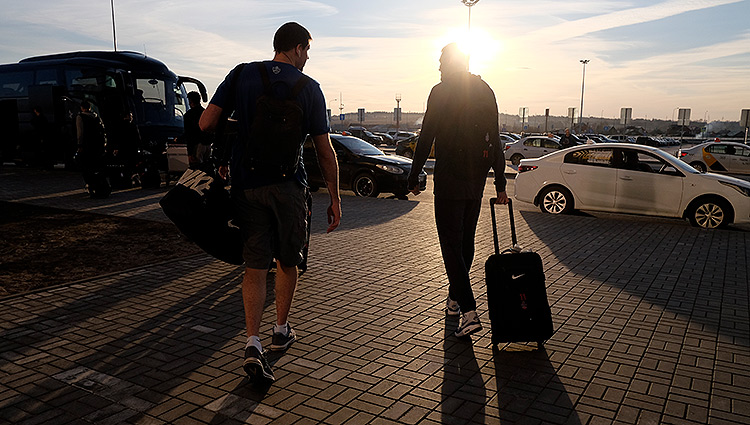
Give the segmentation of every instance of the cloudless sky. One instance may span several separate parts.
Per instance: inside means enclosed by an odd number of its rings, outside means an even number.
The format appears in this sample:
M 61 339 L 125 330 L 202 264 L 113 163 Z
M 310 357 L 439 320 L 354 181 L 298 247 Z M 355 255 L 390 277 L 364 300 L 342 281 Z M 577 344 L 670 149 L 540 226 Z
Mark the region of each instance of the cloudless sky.
M 547 107 L 552 115 L 567 115 L 568 107 L 580 107 L 583 59 L 589 59 L 585 79 L 584 116 L 619 117 L 621 107 L 633 107 L 633 118 L 676 119 L 675 108 L 692 108 L 691 120 L 739 120 L 741 109 L 750 109 L 750 0 L 534 0 L 516 1 L 480 0 L 471 10 L 471 35 L 467 35 L 469 9 L 459 0 L 428 0 L 328 1 L 294 0 L 274 1 L 114 0 L 118 49 L 143 52 L 166 63 L 175 73 L 200 78 L 211 94 L 236 63 L 271 58 L 273 32 L 286 21 L 297 21 L 309 29 L 314 39 L 305 72 L 320 83 L 330 107 L 337 113 L 342 102 L 344 111 L 390 111 L 396 106 L 395 95 L 399 92 L 403 111 L 423 112 L 431 87 L 439 81 L 438 60 L 441 48 L 450 41 L 464 41 L 471 50 L 471 71 L 481 75 L 495 91 L 501 113 L 517 114 L 520 107 L 528 107 L 531 115 L 541 115 Z M 13 63 L 30 56 L 80 50 L 113 50 L 110 2 L 86 0 L 1 0 L 0 31 L 0 63 Z

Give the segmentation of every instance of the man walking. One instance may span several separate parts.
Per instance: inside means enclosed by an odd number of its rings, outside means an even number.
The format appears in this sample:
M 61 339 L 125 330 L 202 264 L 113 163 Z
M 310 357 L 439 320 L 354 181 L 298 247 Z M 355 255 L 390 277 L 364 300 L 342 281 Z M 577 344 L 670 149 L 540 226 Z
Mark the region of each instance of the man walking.
M 246 345 L 243 368 L 253 382 L 269 383 L 275 380 L 273 372 L 264 355 L 259 336 L 259 331 L 266 295 L 266 278 L 270 262 L 276 258 L 277 268 L 275 283 L 276 318 L 270 350 L 285 351 L 296 339 L 295 333 L 287 321 L 298 278 L 297 265 L 302 262 L 308 223 L 306 175 L 300 154 L 306 134 L 312 137 L 331 201 L 327 211 L 330 233 L 339 225 L 341 215 L 336 154 L 330 142 L 325 100 L 318 83 L 301 73 L 307 60 L 312 38 L 309 32 L 299 24 L 292 22 L 283 25 L 276 32 L 273 42 L 275 54 L 272 61 L 256 62 L 236 67 L 218 88 L 200 120 L 200 126 L 203 131 L 214 129 L 225 114 L 232 111 L 239 124 L 239 136 L 231 147 L 230 173 L 232 180 L 232 196 L 238 211 L 238 221 L 245 241 L 243 253 L 246 268 L 242 284 L 242 292 L 248 341 Z M 276 127 L 273 122 L 294 122 L 293 126 Z M 220 175 L 226 176 L 228 168 L 224 165 L 219 168 Z M 289 156 L 292 151 L 292 163 L 278 163 Z M 275 137 L 266 136 L 269 130 L 276 131 Z M 284 116 L 267 121 L 280 113 Z M 262 106 L 265 113 L 257 112 Z
M 481 201 L 489 169 L 493 167 L 498 204 L 507 204 L 504 150 L 499 138 L 498 114 L 495 96 L 491 88 L 478 76 L 468 73 L 468 57 L 453 43 L 443 48 L 440 61 L 441 83 L 434 86 L 429 96 L 421 134 L 418 141 L 409 178 L 409 186 L 415 195 L 419 195 L 418 176 L 434 144 L 435 165 L 434 180 L 434 202 L 436 226 L 449 284 L 449 291 L 445 309 L 448 315 L 456 316 L 463 313 L 459 327 L 455 332 L 456 337 L 465 337 L 482 329 L 476 309 L 476 303 L 471 286 L 469 272 L 474 256 L 475 233 L 481 206 Z

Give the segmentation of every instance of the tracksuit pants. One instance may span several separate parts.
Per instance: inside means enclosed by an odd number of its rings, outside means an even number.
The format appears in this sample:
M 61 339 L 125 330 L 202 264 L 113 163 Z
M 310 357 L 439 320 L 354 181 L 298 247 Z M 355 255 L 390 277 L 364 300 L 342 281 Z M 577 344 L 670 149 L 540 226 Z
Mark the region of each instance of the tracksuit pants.
M 471 286 L 469 271 L 474 258 L 475 246 L 475 233 L 481 206 L 481 200 L 467 200 L 443 199 L 436 196 L 434 200 L 435 204 L 435 220 L 443 259 L 449 283 L 449 295 L 452 300 L 457 301 L 463 313 L 476 309 L 476 303 Z

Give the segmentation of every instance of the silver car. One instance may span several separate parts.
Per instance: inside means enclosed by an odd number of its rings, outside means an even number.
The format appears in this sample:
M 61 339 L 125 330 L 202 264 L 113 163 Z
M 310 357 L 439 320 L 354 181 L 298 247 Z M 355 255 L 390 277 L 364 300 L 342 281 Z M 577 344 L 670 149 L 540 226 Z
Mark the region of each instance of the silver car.
M 677 154 L 680 159 L 702 172 L 711 172 L 735 174 L 750 174 L 750 146 L 739 143 L 731 142 L 706 142 L 687 149 L 680 149 Z
M 506 145 L 505 158 L 510 160 L 513 165 L 519 165 L 522 159 L 531 158 L 538 158 L 561 149 L 560 143 L 556 140 L 552 138 L 544 136 L 527 136 L 516 142 Z

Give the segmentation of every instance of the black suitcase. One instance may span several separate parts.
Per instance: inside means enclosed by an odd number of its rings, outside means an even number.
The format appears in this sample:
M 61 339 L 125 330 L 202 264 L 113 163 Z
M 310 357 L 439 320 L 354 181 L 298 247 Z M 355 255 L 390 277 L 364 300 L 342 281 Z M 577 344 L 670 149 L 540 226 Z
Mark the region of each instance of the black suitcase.
M 551 313 L 546 293 L 545 279 L 541 257 L 535 252 L 520 252 L 517 242 L 511 200 L 508 204 L 512 244 L 512 248 L 500 253 L 498 240 L 495 207 L 496 198 L 490 199 L 495 253 L 488 258 L 485 264 L 486 285 L 493 346 L 499 343 L 516 342 L 537 342 L 540 350 L 543 346 L 544 341 L 550 338 L 554 332 Z

